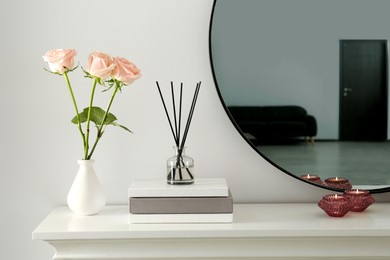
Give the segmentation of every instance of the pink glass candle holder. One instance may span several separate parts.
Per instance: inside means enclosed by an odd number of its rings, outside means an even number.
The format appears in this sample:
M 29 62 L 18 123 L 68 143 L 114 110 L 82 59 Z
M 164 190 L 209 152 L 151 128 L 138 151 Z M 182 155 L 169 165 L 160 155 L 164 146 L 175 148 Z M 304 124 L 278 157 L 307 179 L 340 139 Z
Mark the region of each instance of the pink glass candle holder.
M 352 185 L 350 183 L 348 179 L 341 177 L 333 177 L 325 179 L 325 184 L 330 187 L 347 190 L 352 189 Z
M 342 217 L 346 214 L 347 214 L 350 209 L 350 200 L 346 195 L 334 194 L 329 194 L 324 196 L 318 204 L 318 206 L 326 212 L 329 216 L 334 217 Z
M 323 185 L 323 181 L 321 179 L 318 175 L 310 174 L 304 174 L 306 175 L 301 175 L 300 178 L 305 180 L 308 181 L 322 185 Z
M 354 212 L 362 212 L 372 204 L 376 201 L 375 200 L 373 196 L 371 195 L 369 191 L 365 190 L 351 189 L 353 190 L 345 190 L 343 194 L 350 198 L 350 210 Z

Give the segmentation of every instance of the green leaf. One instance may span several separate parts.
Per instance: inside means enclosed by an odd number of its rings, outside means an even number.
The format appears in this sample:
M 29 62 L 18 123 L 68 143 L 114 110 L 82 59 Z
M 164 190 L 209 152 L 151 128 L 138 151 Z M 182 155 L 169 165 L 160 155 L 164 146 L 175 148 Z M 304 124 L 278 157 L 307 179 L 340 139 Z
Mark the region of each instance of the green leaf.
M 92 107 L 91 109 L 90 120 L 96 124 L 94 125 L 100 126 L 103 120 L 105 113 L 105 112 L 102 108 L 98 107 Z M 113 123 L 113 122 L 117 120 L 117 119 L 112 113 L 108 113 L 104 123 L 104 125 L 108 125 Z M 87 107 L 88 108 L 84 108 L 83 113 L 85 113 L 87 116 L 89 108 Z
M 92 107 L 91 110 L 90 118 L 91 122 L 95 123 L 96 126 L 100 126 L 103 120 L 105 113 L 105 112 L 102 108 L 98 107 Z M 87 121 L 88 115 L 89 107 L 86 108 L 85 107 L 81 113 L 79 113 L 80 120 L 80 123 L 84 123 Z M 117 120 L 117 119 L 112 113 L 108 113 L 104 123 L 104 125 L 108 125 L 113 123 L 113 122 Z M 72 123 L 77 124 L 78 124 L 77 117 L 76 115 L 71 121 Z
M 133 133 L 131 130 L 124 126 L 117 123 L 118 122 L 113 122 L 112 125 L 120 127 L 125 130 L 131 133 Z
M 84 111 L 80 113 L 79 112 L 80 123 L 83 123 L 87 121 L 87 113 L 84 113 Z M 76 115 L 71 121 L 72 123 L 77 124 L 78 124 L 78 119 Z
M 98 107 L 92 107 L 91 110 L 90 118 L 91 122 L 93 122 L 97 128 L 100 126 L 105 114 L 105 112 L 102 108 Z M 126 127 L 117 123 L 117 120 L 116 116 L 111 113 L 108 113 L 104 123 L 104 125 L 111 125 L 120 127 L 125 130 L 131 133 L 132 133 L 132 131 Z M 85 107 L 81 113 L 79 113 L 80 123 L 84 123 L 87 122 L 89 107 Z M 72 120 L 72 123 L 77 124 L 78 124 L 77 117 L 76 115 Z

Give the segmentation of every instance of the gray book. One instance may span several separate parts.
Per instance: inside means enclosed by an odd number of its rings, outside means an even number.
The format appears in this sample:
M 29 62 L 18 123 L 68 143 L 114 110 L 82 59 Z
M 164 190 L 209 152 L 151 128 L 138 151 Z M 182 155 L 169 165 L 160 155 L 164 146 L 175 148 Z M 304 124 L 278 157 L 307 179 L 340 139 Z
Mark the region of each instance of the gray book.
M 206 214 L 229 213 L 233 213 L 233 200 L 232 195 L 229 190 L 229 196 L 225 197 L 150 197 L 146 198 L 134 197 L 129 197 L 129 212 L 132 214 Z

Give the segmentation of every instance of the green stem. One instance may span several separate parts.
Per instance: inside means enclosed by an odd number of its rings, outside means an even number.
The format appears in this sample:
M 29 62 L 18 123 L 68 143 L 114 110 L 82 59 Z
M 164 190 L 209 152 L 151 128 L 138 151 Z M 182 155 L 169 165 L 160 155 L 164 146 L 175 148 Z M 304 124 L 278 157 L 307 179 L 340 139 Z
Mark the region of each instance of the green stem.
M 94 81 L 91 93 L 89 108 L 87 118 L 86 136 L 85 140 L 84 155 L 84 159 L 86 160 L 88 159 L 89 143 L 90 125 L 90 120 L 92 107 L 93 103 L 94 95 L 96 87 L 98 81 L 96 77 L 94 80 Z
M 93 153 L 99 141 L 103 134 L 104 133 L 103 128 L 105 124 L 106 119 L 112 104 L 115 96 L 117 92 L 120 88 L 120 83 L 118 82 L 116 82 L 116 84 L 115 88 L 108 105 L 104 115 L 101 123 L 97 131 L 97 137 L 95 142 L 92 148 L 90 153 L 87 158 L 87 159 L 91 159 Z
M 86 158 L 91 159 L 93 153 L 99 141 L 103 134 L 103 132 L 99 133 L 101 132 L 98 132 L 97 137 L 94 144 L 88 157 Z
M 74 95 L 69 78 L 66 71 L 63 74 L 67 83 L 68 89 L 69 89 L 72 100 L 74 106 L 75 112 L 76 110 L 76 115 L 78 123 L 78 128 L 82 137 L 83 143 L 84 149 L 86 145 L 85 139 L 85 135 L 82 129 L 81 125 L 81 121 L 79 115 L 79 113 L 76 101 Z

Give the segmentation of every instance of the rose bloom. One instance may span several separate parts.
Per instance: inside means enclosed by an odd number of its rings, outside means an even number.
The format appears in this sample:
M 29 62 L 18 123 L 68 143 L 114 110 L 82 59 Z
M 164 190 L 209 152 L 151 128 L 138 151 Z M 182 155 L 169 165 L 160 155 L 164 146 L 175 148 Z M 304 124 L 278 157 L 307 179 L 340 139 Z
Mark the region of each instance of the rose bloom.
M 110 76 L 111 71 L 114 69 L 115 65 L 111 56 L 107 54 L 99 52 L 93 52 L 89 55 L 88 60 L 88 62 L 86 71 L 92 76 L 100 78 L 104 80 L 109 76 Z
M 122 82 L 127 85 L 130 84 L 137 79 L 141 77 L 141 75 L 140 71 L 133 63 L 128 60 L 124 58 L 118 57 L 114 57 L 113 60 L 115 67 L 111 73 L 111 77 L 116 79 L 117 80 Z
M 49 67 L 52 72 L 59 73 L 61 74 L 74 68 L 74 58 L 77 52 L 73 49 L 55 49 L 47 52 L 46 53 L 43 57 L 44 61 L 48 62 Z

